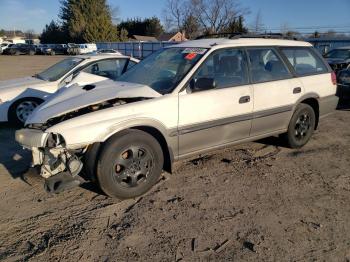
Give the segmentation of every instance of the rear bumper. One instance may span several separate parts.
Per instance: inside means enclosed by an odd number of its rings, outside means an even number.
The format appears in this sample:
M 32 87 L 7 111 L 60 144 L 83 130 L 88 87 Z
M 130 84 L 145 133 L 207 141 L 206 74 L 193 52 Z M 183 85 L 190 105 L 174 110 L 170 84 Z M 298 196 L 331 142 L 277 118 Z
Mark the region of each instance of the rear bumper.
M 320 99 L 319 110 L 320 108 L 320 117 L 323 117 L 329 115 L 329 114 L 334 112 L 338 105 L 339 99 L 339 97 L 332 95 L 333 96 L 328 96 Z

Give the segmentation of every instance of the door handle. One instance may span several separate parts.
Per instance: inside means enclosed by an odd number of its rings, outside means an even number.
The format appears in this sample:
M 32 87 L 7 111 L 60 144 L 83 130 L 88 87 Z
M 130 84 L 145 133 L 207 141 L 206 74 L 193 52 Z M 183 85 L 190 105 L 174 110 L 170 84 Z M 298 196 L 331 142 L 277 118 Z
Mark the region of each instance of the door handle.
M 302 89 L 301 91 L 301 87 L 297 87 L 293 89 L 293 94 L 296 94 L 301 93 Z
M 239 101 L 240 104 L 246 103 L 250 102 L 250 96 L 244 96 L 240 98 Z

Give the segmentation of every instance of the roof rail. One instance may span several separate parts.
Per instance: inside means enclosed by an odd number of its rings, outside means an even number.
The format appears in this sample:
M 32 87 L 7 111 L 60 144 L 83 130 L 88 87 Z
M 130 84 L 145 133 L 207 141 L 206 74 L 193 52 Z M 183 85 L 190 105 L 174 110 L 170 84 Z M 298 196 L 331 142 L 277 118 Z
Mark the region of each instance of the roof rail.
M 281 39 L 296 40 L 300 40 L 296 37 L 289 37 L 284 35 L 280 33 L 273 33 L 255 34 L 249 33 L 245 34 L 239 33 L 219 33 L 215 34 L 208 34 L 197 37 L 196 40 L 209 38 L 226 38 L 231 39 L 250 38 L 255 38 L 274 39 Z

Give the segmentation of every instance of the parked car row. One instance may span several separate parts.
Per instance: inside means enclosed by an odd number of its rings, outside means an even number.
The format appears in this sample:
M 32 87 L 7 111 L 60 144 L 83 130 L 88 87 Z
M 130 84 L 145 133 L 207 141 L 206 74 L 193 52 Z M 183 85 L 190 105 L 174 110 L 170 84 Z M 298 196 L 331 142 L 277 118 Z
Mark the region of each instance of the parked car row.
M 71 44 L 73 43 L 65 44 L 42 44 L 38 45 L 24 44 L 11 44 L 5 43 L 1 45 L 0 53 L 7 55 L 23 55 L 21 54 L 30 55 L 40 54 L 43 55 L 76 55 L 92 53 L 97 51 L 97 47 L 96 44 Z
M 310 44 L 305 42 L 270 39 L 235 37 L 235 39 L 219 38 L 190 41 L 167 47 L 152 54 L 136 65 L 129 68 L 130 57 L 122 65 L 120 73 L 115 74 L 108 69 L 114 62 L 103 64 L 90 57 L 76 57 L 65 60 L 32 78 L 26 79 L 36 84 L 18 85 L 19 80 L 7 83 L 7 88 L 1 88 L 0 99 L 4 99 L 2 115 L 25 122 L 25 128 L 16 132 L 16 140 L 23 146 L 32 150 L 33 164 L 41 168 L 41 176 L 45 178 L 45 186 L 49 192 L 57 192 L 80 183 L 82 174 L 88 179 L 96 182 L 107 195 L 120 198 L 132 198 L 147 192 L 158 180 L 163 170 L 171 172 L 173 162 L 186 157 L 195 156 L 215 149 L 277 135 L 281 136 L 291 148 L 300 148 L 309 141 L 321 118 L 332 112 L 338 104 L 336 75 L 325 61 Z M 28 104 L 28 98 L 37 95 L 42 103 L 30 114 L 39 102 Z M 74 74 L 76 67 L 84 68 L 79 75 Z M 20 99 L 25 97 L 27 104 Z M 101 82 L 95 79 L 102 77 Z
M 331 67 L 336 73 L 337 74 L 338 84 L 338 94 L 340 98 L 344 98 L 345 99 L 349 97 L 350 95 L 350 46 L 346 47 L 343 47 L 334 49 L 327 53 L 324 56 Z

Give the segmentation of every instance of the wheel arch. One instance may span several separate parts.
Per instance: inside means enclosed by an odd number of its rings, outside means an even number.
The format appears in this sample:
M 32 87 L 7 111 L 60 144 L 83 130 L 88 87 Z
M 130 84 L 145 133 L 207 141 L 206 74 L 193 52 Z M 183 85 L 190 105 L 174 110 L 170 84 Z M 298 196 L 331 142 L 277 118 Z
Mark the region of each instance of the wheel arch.
M 31 96 L 27 96 L 29 97 L 21 97 L 17 99 L 12 101 L 12 102 L 9 106 L 7 112 L 7 117 L 8 121 L 10 121 L 11 115 L 13 111 L 15 106 L 23 101 L 30 100 L 34 100 L 39 102 L 39 104 L 43 103 L 45 100 L 43 98 Z
M 172 173 L 172 165 L 174 161 L 174 153 L 176 153 L 177 147 L 177 136 L 170 136 L 171 131 L 167 130 L 161 123 L 155 120 L 149 119 L 135 119 L 134 121 L 130 121 L 127 125 L 123 125 L 119 128 L 114 130 L 102 139 L 100 139 L 102 144 L 106 141 L 113 136 L 117 135 L 126 130 L 130 129 L 134 129 L 142 131 L 147 133 L 154 137 L 158 141 L 161 146 L 163 153 L 164 159 L 164 163 L 163 170 L 168 171 L 166 172 Z
M 293 110 L 293 113 L 298 105 L 302 103 L 305 104 L 306 104 L 312 107 L 315 113 L 316 118 L 315 131 L 318 127 L 320 114 L 320 112 L 319 95 L 315 93 L 311 93 L 303 96 L 297 101 L 296 105 Z

